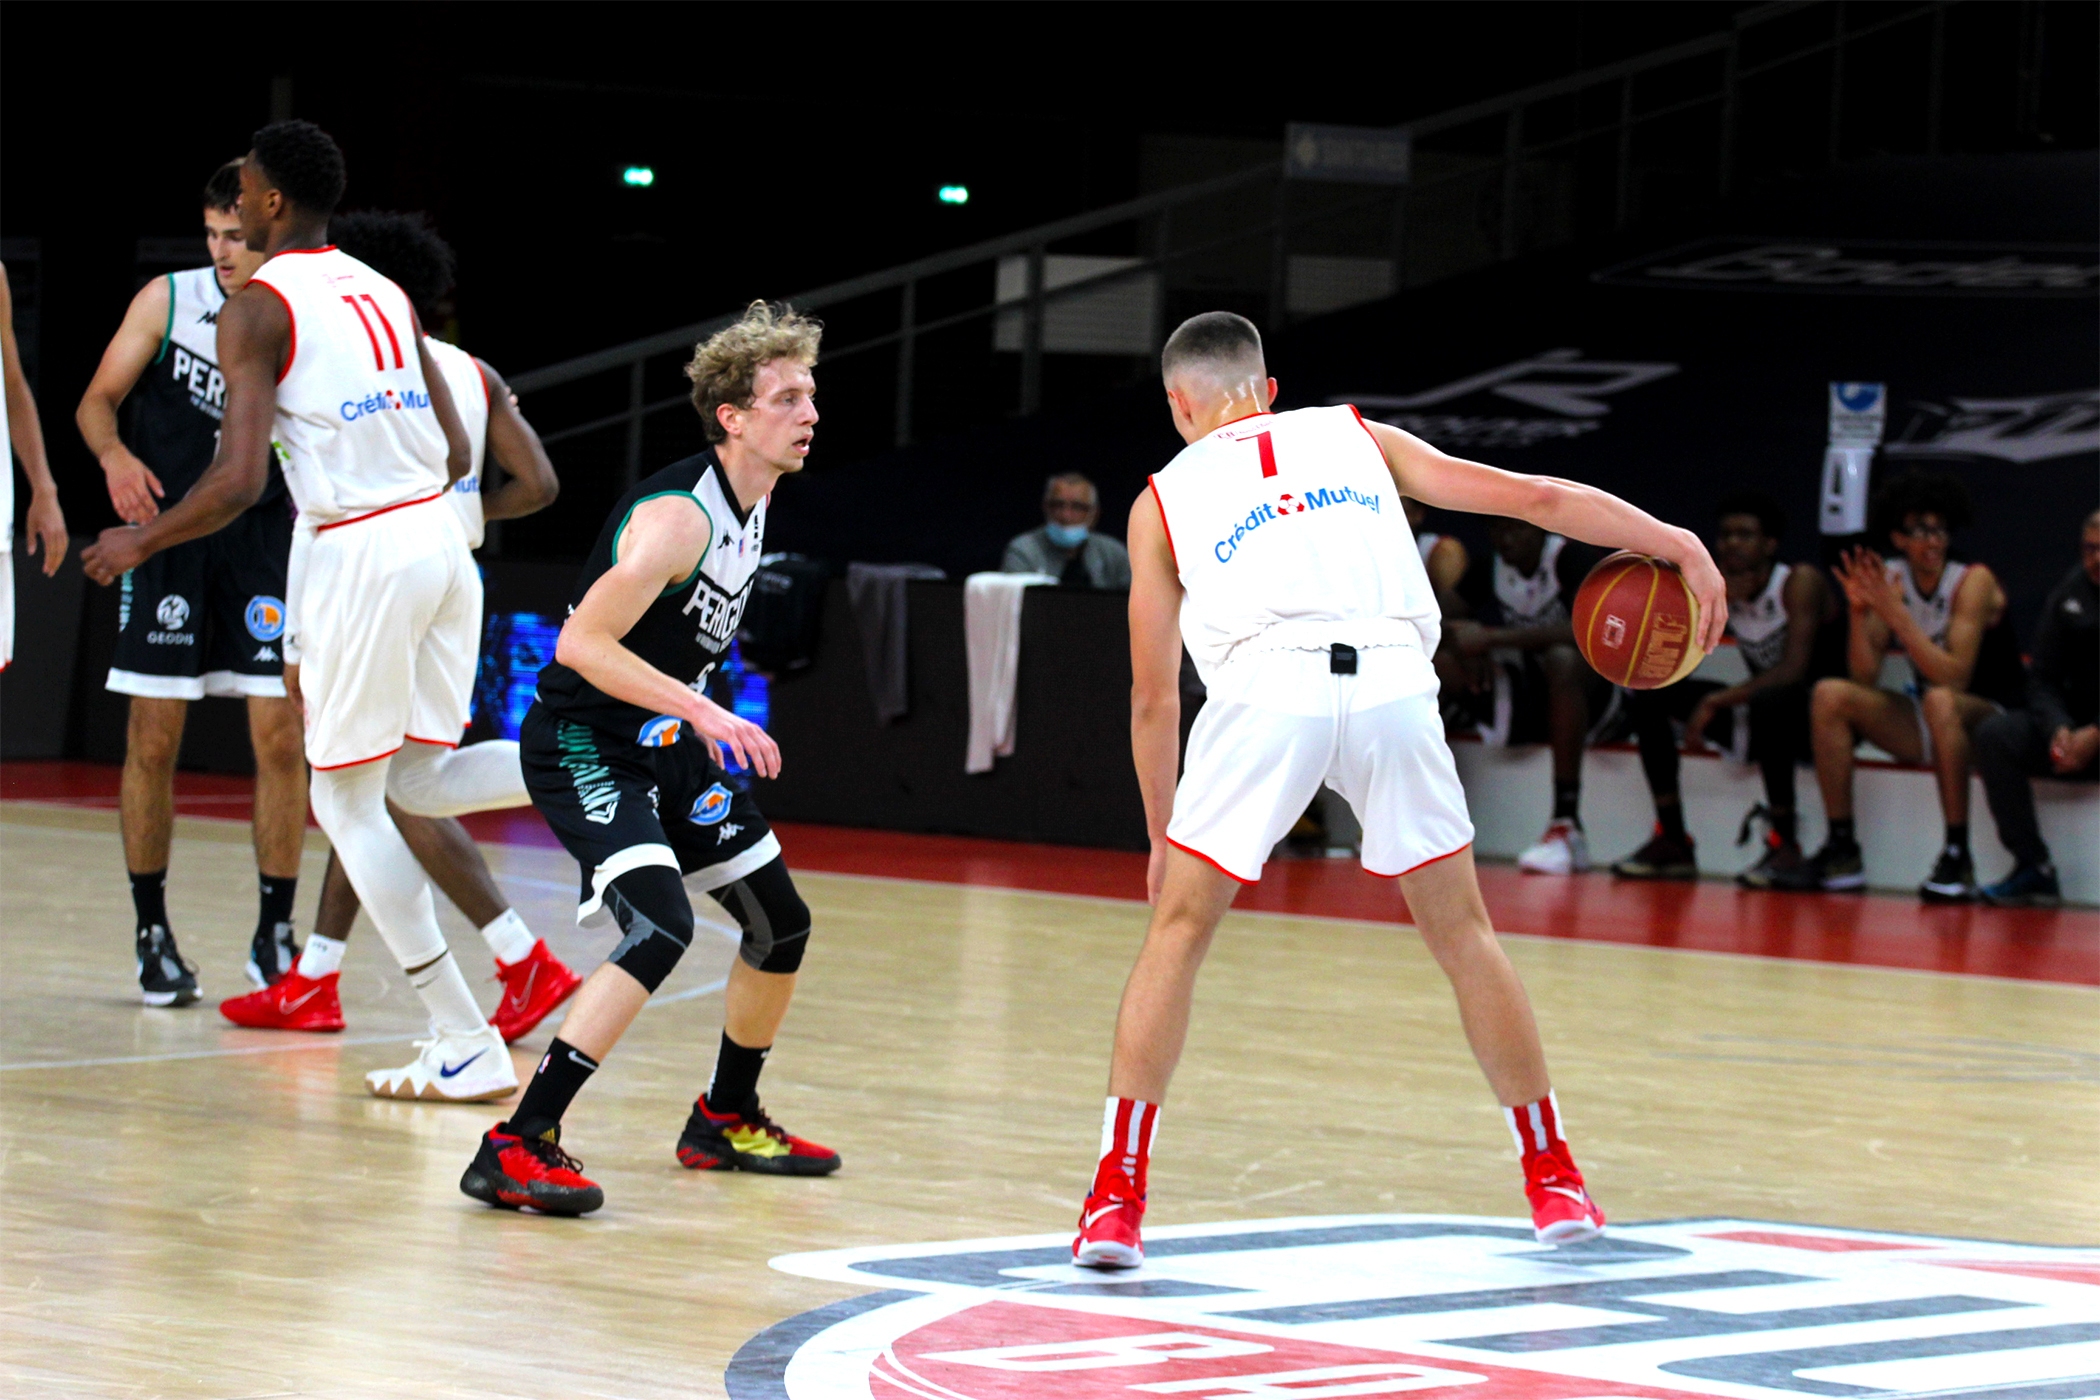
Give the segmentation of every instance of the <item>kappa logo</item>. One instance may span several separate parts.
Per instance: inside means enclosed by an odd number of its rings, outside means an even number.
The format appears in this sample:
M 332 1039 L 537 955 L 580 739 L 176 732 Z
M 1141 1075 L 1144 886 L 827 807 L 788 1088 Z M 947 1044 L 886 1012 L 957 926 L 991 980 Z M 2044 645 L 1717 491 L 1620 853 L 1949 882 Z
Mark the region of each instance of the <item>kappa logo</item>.
M 728 815 L 732 801 L 732 793 L 724 784 L 714 783 L 696 798 L 688 817 L 692 823 L 700 825 L 717 825 Z
M 1071 1265 L 1069 1234 L 829 1251 L 774 1259 L 787 1273 L 883 1290 L 788 1319 L 745 1344 L 724 1377 L 731 1400 L 1137 1400 L 1314 1400 L 1406 1394 L 1467 1400 L 1789 1400 L 1810 1396 L 1986 1395 L 2032 1399 L 2100 1395 L 2100 1250 L 2017 1245 L 1727 1219 L 1616 1226 L 1600 1239 L 1558 1249 L 1538 1246 L 1528 1221 L 1384 1214 L 1223 1223 L 1148 1230 L 1145 1266 L 1108 1276 Z
M 253 596 L 245 609 L 244 622 L 252 637 L 259 642 L 273 641 L 281 637 L 285 628 L 285 609 L 281 599 L 265 595 Z

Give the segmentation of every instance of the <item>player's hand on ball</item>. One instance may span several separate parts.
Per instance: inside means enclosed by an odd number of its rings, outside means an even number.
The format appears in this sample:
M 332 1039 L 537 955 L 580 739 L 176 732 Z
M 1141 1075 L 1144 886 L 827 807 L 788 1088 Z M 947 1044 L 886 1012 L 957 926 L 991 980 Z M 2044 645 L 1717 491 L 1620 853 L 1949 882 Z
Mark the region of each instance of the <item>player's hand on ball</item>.
M 1722 641 L 1728 617 L 1728 609 L 1725 583 L 1704 542 L 1688 531 L 1683 533 L 1683 548 L 1675 559 L 1697 604 L 1700 625 L 1699 647 L 1702 652 L 1711 653 Z
M 96 541 L 84 549 L 81 556 L 83 568 L 88 577 L 99 584 L 107 585 L 145 560 L 151 553 L 140 546 L 138 529 L 131 526 L 118 526 L 103 530 Z
M 717 745 L 717 755 L 724 747 L 734 756 L 739 764 L 763 779 L 776 777 L 780 770 L 780 756 L 777 744 L 763 729 L 704 698 L 699 698 L 691 721 L 696 731 Z

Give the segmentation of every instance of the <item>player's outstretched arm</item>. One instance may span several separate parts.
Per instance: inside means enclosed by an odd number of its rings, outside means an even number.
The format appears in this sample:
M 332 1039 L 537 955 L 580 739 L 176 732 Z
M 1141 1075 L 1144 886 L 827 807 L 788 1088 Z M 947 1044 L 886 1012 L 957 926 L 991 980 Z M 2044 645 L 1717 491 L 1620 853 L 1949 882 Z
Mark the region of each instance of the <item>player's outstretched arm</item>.
M 489 414 L 486 442 L 489 456 L 503 472 L 504 480 L 492 491 L 484 475 L 481 494 L 484 520 L 494 521 L 528 516 L 551 505 L 559 493 L 559 482 L 539 436 L 517 408 L 507 385 L 492 367 L 480 359 L 475 360 L 488 392 Z
M 23 372 L 12 324 L 12 299 L 4 268 L 0 265 L 0 374 L 7 404 L 10 444 L 19 458 L 33 490 L 25 521 L 32 555 L 40 543 L 44 552 L 43 572 L 47 577 L 55 574 L 68 550 L 69 537 L 48 463 L 37 407 Z
M 170 310 L 171 293 L 167 277 L 155 277 L 137 292 L 76 410 L 75 421 L 85 443 L 103 468 L 111 502 L 122 520 L 140 525 L 159 514 L 158 499 L 166 494 L 156 475 L 120 441 L 117 410 L 163 346 Z
M 615 563 L 595 582 L 565 622 L 557 643 L 556 658 L 606 694 L 653 712 L 682 718 L 705 738 L 728 747 L 740 763 L 762 777 L 777 777 L 780 765 L 778 746 L 762 729 L 724 709 L 628 649 L 622 640 L 651 605 L 670 588 L 690 580 L 713 540 L 709 518 L 696 502 L 665 497 L 643 502 L 634 509 L 615 545 Z
M 449 384 L 429 353 L 419 319 L 411 307 L 411 317 L 414 322 L 414 337 L 421 368 L 434 413 L 444 435 L 447 446 L 448 486 L 466 476 L 472 470 L 472 444 L 450 392 Z
M 1726 587 L 1704 543 L 1692 532 L 1666 524 L 1616 496 L 1584 484 L 1550 477 L 1513 473 L 1446 454 L 1410 434 L 1382 423 L 1367 422 L 1402 493 L 1439 508 L 1518 518 L 1555 533 L 1608 548 L 1636 550 L 1678 565 L 1698 604 L 1702 626 L 1700 646 L 1709 652 L 1720 643 L 1727 617 Z
M 1133 506 L 1126 535 L 1131 568 L 1129 619 L 1132 670 L 1131 725 L 1133 757 L 1140 786 L 1152 850 L 1148 871 L 1148 900 L 1155 902 L 1159 896 L 1178 769 L 1180 709 L 1179 682 L 1182 647 L 1178 623 L 1183 593 L 1155 494 L 1148 488 Z

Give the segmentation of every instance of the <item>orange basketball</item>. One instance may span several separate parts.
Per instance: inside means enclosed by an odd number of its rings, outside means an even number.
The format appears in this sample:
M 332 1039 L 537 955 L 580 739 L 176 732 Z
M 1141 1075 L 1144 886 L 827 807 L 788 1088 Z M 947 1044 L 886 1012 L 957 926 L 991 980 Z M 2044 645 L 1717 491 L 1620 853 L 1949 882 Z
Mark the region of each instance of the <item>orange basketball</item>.
M 1677 567 L 1667 561 L 1622 550 L 1601 561 L 1587 576 L 1577 593 L 1571 619 L 1578 647 L 1586 660 L 1605 679 L 1634 690 L 1652 689 L 1670 685 L 1690 674 L 1704 656 L 1696 641 L 1699 625 L 1697 604 Z

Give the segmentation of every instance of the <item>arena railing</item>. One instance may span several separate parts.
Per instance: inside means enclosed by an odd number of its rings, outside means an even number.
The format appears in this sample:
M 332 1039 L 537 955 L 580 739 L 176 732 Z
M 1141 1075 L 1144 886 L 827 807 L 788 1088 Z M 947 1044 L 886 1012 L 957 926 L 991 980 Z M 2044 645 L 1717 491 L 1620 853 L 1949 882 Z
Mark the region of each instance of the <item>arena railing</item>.
M 1928 32 L 1916 145 L 1930 155 L 1941 148 L 1948 0 L 1893 6 L 1848 6 L 1845 0 L 1782 0 L 1742 11 L 1724 31 L 1399 125 L 1415 152 L 1411 179 L 1394 186 L 1318 186 L 1289 178 L 1282 160 L 1147 195 L 784 297 L 785 302 L 812 312 L 891 294 L 888 331 L 825 345 L 826 366 L 894 346 L 893 443 L 909 444 L 921 388 L 920 346 L 930 336 L 978 321 L 1019 316 L 1019 412 L 1041 409 L 1050 310 L 1143 278 L 1152 293 L 1149 345 L 1155 354 L 1177 278 L 1193 270 L 1239 269 L 1234 287 L 1273 331 L 1291 320 L 1292 249 L 1349 230 L 1361 250 L 1367 227 L 1391 269 L 1387 294 L 1628 224 L 1651 210 L 1643 178 L 1701 166 L 1709 178 L 1679 204 L 1727 197 L 1741 181 L 1753 123 L 1769 131 L 1758 169 L 1837 165 L 1845 154 L 1847 73 L 1882 58 L 1862 42 L 1900 27 L 1922 25 Z M 522 396 L 615 374 L 626 376 L 624 406 L 544 433 L 550 445 L 616 429 L 623 431 L 625 480 L 639 477 L 646 420 L 689 401 L 684 393 L 650 398 L 647 368 L 731 323 L 738 313 L 726 313 L 517 375 L 510 384 Z M 986 298 L 932 316 L 922 311 L 922 291 L 930 282 L 1014 259 L 1025 269 L 1019 294 Z M 1045 279 L 1053 248 L 1119 231 L 1124 252 L 1105 270 L 1051 287 Z M 1805 77 L 1826 105 L 1804 148 L 1801 93 L 1775 90 L 1781 74 Z M 1249 287 L 1252 249 L 1265 252 L 1266 286 Z M 1885 81 L 1891 64 L 1868 76 Z

